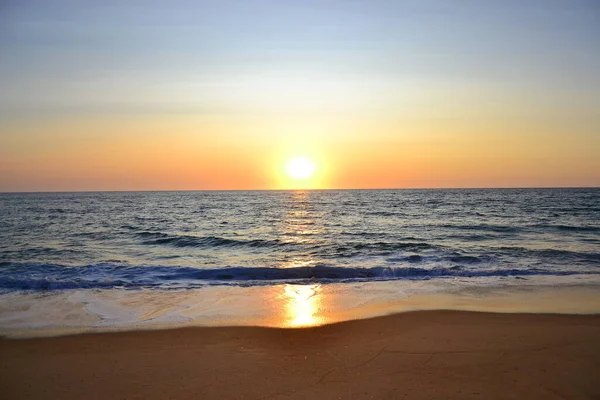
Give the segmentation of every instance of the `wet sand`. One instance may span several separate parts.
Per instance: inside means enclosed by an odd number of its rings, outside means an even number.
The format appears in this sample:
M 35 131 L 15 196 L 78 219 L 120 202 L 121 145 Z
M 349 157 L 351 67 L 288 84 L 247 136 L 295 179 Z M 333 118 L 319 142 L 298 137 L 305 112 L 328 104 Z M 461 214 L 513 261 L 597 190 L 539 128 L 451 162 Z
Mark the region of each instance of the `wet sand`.
M 87 334 L 48 338 L 0 340 L 0 391 L 2 398 L 39 399 L 57 398 L 66 399 L 183 399 L 194 398 L 217 399 L 467 399 L 600 399 L 600 315 L 502 314 L 454 311 L 419 311 L 311 328 L 295 329 L 240 327 L 190 328 L 166 330 Z

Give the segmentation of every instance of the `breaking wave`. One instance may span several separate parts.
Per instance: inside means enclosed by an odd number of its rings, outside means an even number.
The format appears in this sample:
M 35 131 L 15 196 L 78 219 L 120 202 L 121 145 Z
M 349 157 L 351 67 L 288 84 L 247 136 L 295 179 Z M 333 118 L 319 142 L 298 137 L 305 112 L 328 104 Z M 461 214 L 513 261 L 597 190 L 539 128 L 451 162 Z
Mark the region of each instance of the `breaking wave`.
M 230 267 L 210 269 L 203 269 L 191 267 L 153 266 L 133 266 L 107 263 L 72 267 L 53 264 L 0 263 L 3 273 L 0 277 L 0 288 L 6 291 L 23 290 L 51 290 L 93 288 L 105 289 L 110 288 L 144 288 L 177 289 L 194 288 L 209 285 L 265 285 L 283 283 L 326 283 L 364 281 L 397 280 L 407 279 L 412 280 L 439 278 L 506 277 L 589 275 L 600 275 L 600 271 L 596 272 L 581 272 L 535 268 L 521 269 L 503 269 L 495 268 L 474 270 L 460 265 L 444 268 L 421 268 L 409 266 L 395 267 L 356 267 L 352 268 L 326 265 L 319 265 L 308 267 L 280 268 L 270 267 Z

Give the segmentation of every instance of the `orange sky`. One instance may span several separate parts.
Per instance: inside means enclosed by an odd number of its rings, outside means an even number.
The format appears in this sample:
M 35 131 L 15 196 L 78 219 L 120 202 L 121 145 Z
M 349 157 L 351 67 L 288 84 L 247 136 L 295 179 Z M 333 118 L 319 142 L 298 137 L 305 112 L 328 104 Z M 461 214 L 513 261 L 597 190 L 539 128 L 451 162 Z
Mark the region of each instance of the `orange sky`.
M 597 186 L 600 182 L 599 137 L 583 130 L 579 133 L 569 132 L 571 126 L 543 125 L 535 121 L 502 119 L 476 120 L 472 118 L 394 119 L 377 116 L 351 118 L 345 115 L 326 118 L 318 115 L 268 116 L 205 116 L 183 115 L 121 116 L 103 117 L 89 116 L 37 119 L 33 121 L 2 122 L 3 131 L 20 133 L 0 136 L 0 189 L 7 191 L 151 190 L 324 188 L 482 187 L 579 186 Z M 307 181 L 294 181 L 285 174 L 285 163 L 294 156 L 306 156 L 317 164 L 316 174 Z
M 418 1 L 254 1 L 138 3 L 37 1 L 7 3 L 0 14 L 0 69 L 0 191 L 163 190 L 321 188 L 511 187 L 600 186 L 600 34 L 595 7 L 588 1 L 552 2 L 545 0 L 495 2 L 430 0 Z M 315 175 L 306 181 L 294 181 L 284 174 L 286 162 L 297 155 L 312 159 L 317 167 Z

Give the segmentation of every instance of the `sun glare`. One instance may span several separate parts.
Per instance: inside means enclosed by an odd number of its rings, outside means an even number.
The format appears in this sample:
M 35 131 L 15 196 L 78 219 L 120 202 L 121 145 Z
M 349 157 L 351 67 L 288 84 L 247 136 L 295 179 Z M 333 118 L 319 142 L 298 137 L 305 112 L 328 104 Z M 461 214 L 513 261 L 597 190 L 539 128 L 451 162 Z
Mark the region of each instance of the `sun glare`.
M 316 168 L 315 163 L 311 160 L 307 158 L 303 157 L 297 157 L 290 159 L 286 165 L 286 171 L 289 177 L 296 180 L 304 180 L 310 178 L 314 173 Z
M 319 299 L 318 293 L 321 288 L 317 285 L 285 285 L 285 289 L 284 298 L 287 303 L 287 311 L 289 320 L 287 321 L 286 326 L 291 327 L 306 327 L 320 324 L 320 317 L 317 316 L 318 311 Z

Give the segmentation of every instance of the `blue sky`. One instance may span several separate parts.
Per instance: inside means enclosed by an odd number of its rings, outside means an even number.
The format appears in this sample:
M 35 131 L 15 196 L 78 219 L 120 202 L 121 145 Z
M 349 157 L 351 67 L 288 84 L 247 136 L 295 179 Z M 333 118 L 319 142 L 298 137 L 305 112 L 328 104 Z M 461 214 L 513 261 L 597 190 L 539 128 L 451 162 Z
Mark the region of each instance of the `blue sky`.
M 220 89 L 258 75 L 286 80 L 299 78 L 359 82 L 364 85 L 386 85 L 401 92 L 400 83 L 481 87 L 483 93 L 487 90 L 538 92 L 564 98 L 567 105 L 580 101 L 582 108 L 589 108 L 589 101 L 597 99 L 600 88 L 600 4 L 594 1 L 459 1 L 198 1 L 138 2 L 48 1 L 5 1 L 0 9 L 0 45 L 2 49 L 0 84 L 4 89 L 0 95 L 0 106 L 12 112 L 71 112 L 84 109 L 88 112 L 155 109 L 212 110 L 228 102 L 227 95 L 219 97 Z

